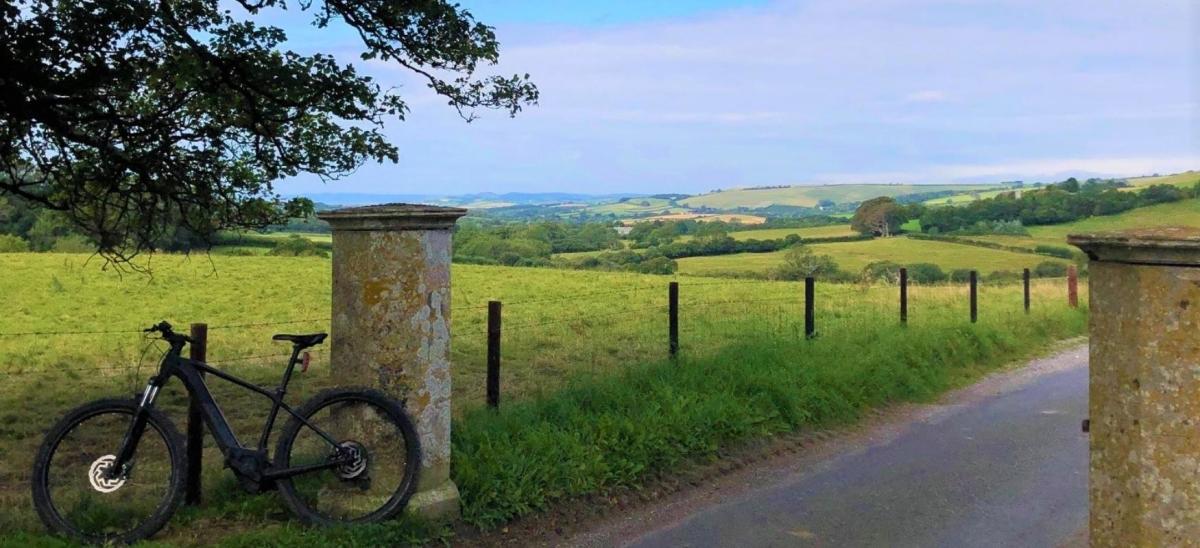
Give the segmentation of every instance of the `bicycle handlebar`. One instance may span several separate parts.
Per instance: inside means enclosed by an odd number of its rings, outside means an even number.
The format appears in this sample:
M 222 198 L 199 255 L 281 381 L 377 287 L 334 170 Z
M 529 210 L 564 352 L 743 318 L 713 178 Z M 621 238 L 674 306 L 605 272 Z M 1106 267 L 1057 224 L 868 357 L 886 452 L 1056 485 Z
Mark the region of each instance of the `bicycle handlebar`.
M 167 321 L 163 321 L 142 331 L 148 333 L 152 333 L 156 332 L 161 333 L 163 339 L 173 343 L 181 342 L 188 343 L 192 343 L 193 341 L 190 337 L 180 334 L 174 332 L 172 326 Z

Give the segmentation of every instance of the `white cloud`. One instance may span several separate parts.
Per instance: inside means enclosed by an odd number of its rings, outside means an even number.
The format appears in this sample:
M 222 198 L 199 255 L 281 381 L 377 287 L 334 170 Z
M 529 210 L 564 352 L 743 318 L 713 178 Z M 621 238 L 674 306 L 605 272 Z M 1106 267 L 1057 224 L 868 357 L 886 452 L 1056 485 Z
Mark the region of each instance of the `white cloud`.
M 1116 0 L 1004 0 L 989 4 L 949 0 L 876 0 L 868 3 L 833 0 L 783 0 L 764 8 L 748 8 L 674 20 L 591 27 L 555 25 L 501 25 L 501 73 L 530 72 L 542 91 L 541 104 L 511 119 L 495 112 L 468 126 L 406 71 L 369 65 L 383 86 L 399 85 L 413 107 L 409 120 L 387 129 L 402 153 L 400 166 L 366 167 L 341 188 L 382 191 L 435 187 L 451 192 L 488 190 L 701 191 L 709 188 L 815 180 L 911 180 L 919 182 L 997 178 L 1035 179 L 1073 170 L 1119 175 L 1200 167 L 1194 152 L 1200 148 L 1190 0 L 1131 2 Z

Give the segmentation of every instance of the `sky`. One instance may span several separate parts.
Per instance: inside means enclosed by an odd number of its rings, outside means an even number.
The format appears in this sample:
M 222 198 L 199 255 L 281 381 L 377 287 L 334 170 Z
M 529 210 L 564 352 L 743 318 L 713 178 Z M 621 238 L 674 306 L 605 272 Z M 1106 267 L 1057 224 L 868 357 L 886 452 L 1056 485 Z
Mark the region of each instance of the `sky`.
M 386 87 L 397 86 L 412 108 L 406 121 L 391 120 L 384 131 L 401 152 L 398 164 L 368 164 L 344 179 L 327 184 L 308 176 L 284 181 L 277 189 L 284 193 L 458 194 L 479 192 L 690 193 L 741 186 L 831 183 L 1050 181 L 1071 176 L 1132 176 L 1200 168 L 1200 2 L 1193 0 L 1114 1 L 1098 0 L 805 0 L 656 0 L 459 0 L 481 21 L 495 27 L 501 46 L 501 64 L 488 70 L 502 74 L 529 73 L 541 91 L 541 102 L 513 118 L 494 110 L 469 125 L 402 67 L 358 61 L 358 40 L 348 29 L 313 29 L 306 14 L 268 14 L 263 22 L 283 27 L 297 52 L 326 51 L 355 64 Z

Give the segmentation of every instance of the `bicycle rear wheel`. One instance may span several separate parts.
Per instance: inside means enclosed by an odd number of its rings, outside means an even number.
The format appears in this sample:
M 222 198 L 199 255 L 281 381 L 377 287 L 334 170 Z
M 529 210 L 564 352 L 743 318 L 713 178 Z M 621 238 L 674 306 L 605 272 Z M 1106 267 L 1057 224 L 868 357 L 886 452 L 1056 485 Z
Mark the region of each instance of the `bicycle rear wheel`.
M 99 400 L 71 411 L 49 431 L 35 459 L 32 480 L 33 501 L 40 518 L 51 531 L 88 543 L 129 543 L 149 537 L 162 528 L 180 504 L 184 487 L 186 462 L 180 436 L 166 416 L 154 409 L 149 410 L 148 423 L 126 472 L 115 476 L 107 474 L 137 410 L 137 403 L 127 400 Z
M 419 467 L 420 451 L 416 433 L 411 421 L 396 401 L 375 390 L 334 390 L 320 393 L 299 409 L 296 413 L 335 441 L 340 449 L 336 449 L 316 431 L 295 418 L 291 420 L 281 435 L 275 455 L 275 464 L 279 469 L 318 465 L 350 454 L 353 458 L 337 466 L 306 473 L 276 481 L 282 498 L 300 519 L 310 524 L 329 525 L 380 521 L 392 517 L 404 508 L 415 489 Z

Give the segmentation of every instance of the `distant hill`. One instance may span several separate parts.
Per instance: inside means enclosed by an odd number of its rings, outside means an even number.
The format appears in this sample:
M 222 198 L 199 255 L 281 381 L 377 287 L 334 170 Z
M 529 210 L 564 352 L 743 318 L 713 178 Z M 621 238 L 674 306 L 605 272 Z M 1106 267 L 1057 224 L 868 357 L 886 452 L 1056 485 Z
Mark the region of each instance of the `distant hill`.
M 1159 175 L 1142 177 L 1129 178 L 1125 180 L 1134 188 L 1138 188 L 1158 184 L 1165 184 L 1188 188 L 1200 181 L 1200 171 L 1190 170 L 1185 172 L 1169 175 Z
M 1115 215 L 1090 217 L 1069 223 L 1033 226 L 1027 228 L 1029 235 L 1023 236 L 990 235 L 980 236 L 967 236 L 966 239 L 987 241 L 1017 247 L 1033 248 L 1038 245 L 1053 245 L 1061 247 L 1068 247 L 1066 239 L 1069 234 L 1168 226 L 1180 226 L 1200 228 L 1200 199 L 1188 199 L 1175 202 L 1136 208 Z
M 682 205 L 694 208 L 705 207 L 719 209 L 748 208 L 759 208 L 777 205 L 816 207 L 823 199 L 839 204 L 858 202 L 881 196 L 900 197 L 905 195 L 944 192 L 950 193 L 957 192 L 984 191 L 996 188 L 996 185 L 980 184 L 839 184 L 835 185 L 801 185 L 781 187 L 733 189 L 712 192 L 691 197 L 678 201 Z

